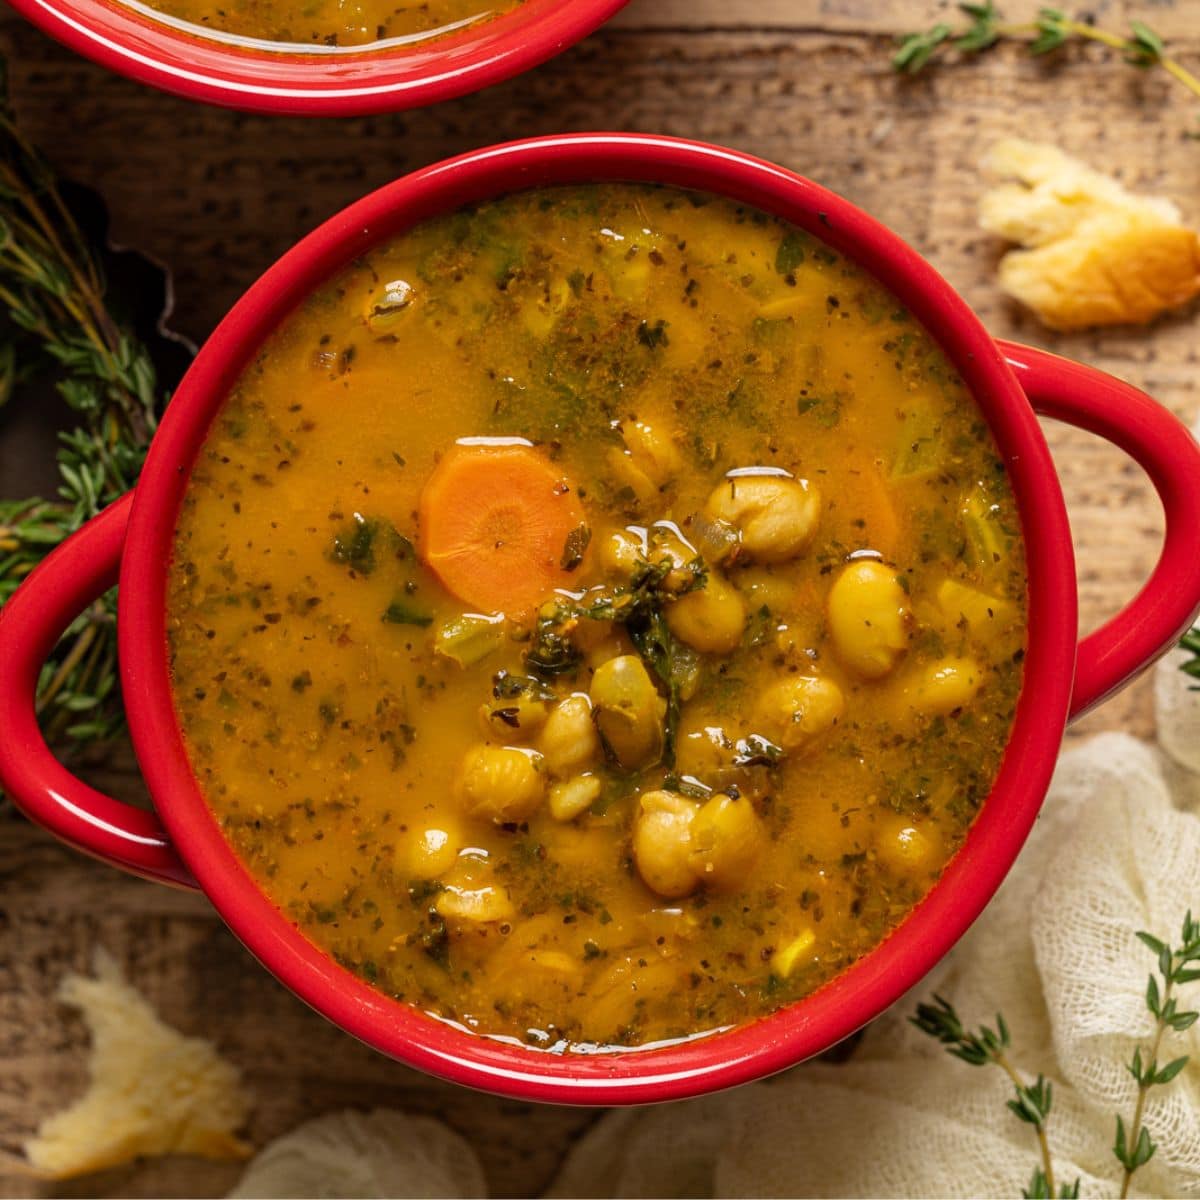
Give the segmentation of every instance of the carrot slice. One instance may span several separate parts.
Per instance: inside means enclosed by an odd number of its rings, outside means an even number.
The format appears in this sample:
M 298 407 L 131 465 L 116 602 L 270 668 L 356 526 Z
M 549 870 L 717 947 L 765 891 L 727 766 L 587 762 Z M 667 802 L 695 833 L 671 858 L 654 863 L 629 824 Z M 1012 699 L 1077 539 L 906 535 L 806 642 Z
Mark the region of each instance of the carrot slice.
M 424 486 L 418 509 L 421 557 L 449 591 L 463 601 L 486 612 L 501 611 L 514 615 L 530 610 L 554 588 L 569 586 L 586 542 L 584 516 L 573 489 L 560 470 L 532 447 L 517 445 L 457 445 L 444 456 Z

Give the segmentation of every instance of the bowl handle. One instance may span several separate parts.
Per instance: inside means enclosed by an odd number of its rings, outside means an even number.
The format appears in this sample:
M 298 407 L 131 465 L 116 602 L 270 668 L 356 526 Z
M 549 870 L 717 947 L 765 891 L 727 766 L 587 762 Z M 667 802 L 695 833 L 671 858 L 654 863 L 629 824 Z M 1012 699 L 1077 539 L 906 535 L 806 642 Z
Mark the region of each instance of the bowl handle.
M 83 783 L 54 758 L 39 729 L 35 700 L 43 664 L 64 630 L 83 610 L 116 582 L 132 500 L 131 491 L 101 512 L 39 564 L 0 610 L 0 784 L 29 818 L 76 848 L 143 877 L 179 886 L 197 886 L 171 844 L 155 814 L 115 801 Z
M 1100 435 L 1131 456 L 1147 473 L 1161 500 L 1165 519 L 1165 537 L 1160 557 L 1147 583 L 1120 612 L 1080 641 L 1069 719 L 1080 717 L 1154 662 L 1190 628 L 1200 608 L 1200 448 L 1188 430 L 1171 412 L 1143 392 L 1107 374 L 1042 351 L 1009 342 L 998 343 L 1036 412 Z

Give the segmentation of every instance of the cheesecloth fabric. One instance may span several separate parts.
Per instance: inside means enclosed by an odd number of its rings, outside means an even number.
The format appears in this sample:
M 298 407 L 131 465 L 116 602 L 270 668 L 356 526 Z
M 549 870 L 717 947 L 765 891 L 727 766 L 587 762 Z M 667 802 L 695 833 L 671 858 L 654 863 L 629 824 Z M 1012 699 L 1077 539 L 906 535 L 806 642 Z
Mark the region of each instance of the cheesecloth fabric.
M 549 1197 L 810 1197 L 1019 1196 L 1038 1161 L 1034 1134 L 1004 1107 L 1012 1086 L 998 1068 L 966 1066 L 909 1025 L 907 1017 L 936 991 L 948 998 L 972 1027 L 1002 1011 L 1014 1037 L 1010 1059 L 1030 1081 L 1041 1071 L 1055 1086 L 1048 1132 L 1059 1182 L 1080 1178 L 1082 1196 L 1118 1196 L 1120 1169 L 1112 1153 L 1116 1113 L 1132 1114 L 1136 1086 L 1124 1066 L 1153 1029 L 1143 996 L 1154 958 L 1134 936 L 1142 928 L 1174 943 L 1186 909 L 1200 914 L 1200 692 L 1190 691 L 1176 651 L 1156 668 L 1159 748 L 1120 734 L 1104 734 L 1062 756 L 1039 822 L 1008 879 L 966 937 L 926 979 L 869 1028 L 848 1062 L 804 1064 L 779 1077 L 702 1100 L 608 1113 L 569 1153 Z M 261 1152 L 233 1196 L 470 1196 L 484 1194 L 483 1172 L 468 1145 L 438 1122 L 382 1112 L 333 1114 L 302 1126 Z M 1145 1117 L 1159 1151 L 1135 1177 L 1133 1195 L 1200 1197 L 1200 1027 L 1199 1023 L 1183 1034 L 1168 1035 L 1159 1061 L 1190 1053 L 1192 1061 L 1170 1086 L 1153 1089 Z M 1180 989 L 1181 1007 L 1200 1007 L 1200 983 Z
M 363 1197 L 470 1197 L 486 1195 L 486 1185 L 479 1161 L 466 1141 L 440 1121 L 379 1108 L 371 1112 L 343 1111 L 328 1113 L 300 1125 L 268 1145 L 254 1158 L 229 1198 L 285 1198 L 310 1197 L 330 1200 Z
M 999 1069 L 964 1065 L 906 1022 L 918 1002 L 939 991 L 972 1026 L 1003 1012 L 1013 1036 L 1011 1059 L 1030 1081 L 1040 1071 L 1055 1085 L 1048 1130 L 1058 1182 L 1080 1180 L 1084 1196 L 1118 1196 L 1120 1168 L 1112 1154 L 1116 1113 L 1132 1114 L 1136 1085 L 1124 1066 L 1153 1028 L 1143 995 L 1155 959 L 1133 935 L 1140 928 L 1175 942 L 1186 909 L 1200 913 L 1200 692 L 1190 692 L 1175 652 L 1156 669 L 1161 751 L 1122 734 L 1105 734 L 1063 755 L 1038 825 L 1004 886 L 965 938 L 917 988 L 869 1027 L 849 1062 L 804 1065 L 776 1078 L 704 1100 L 608 1114 L 572 1151 L 549 1194 L 556 1197 L 737 1196 L 1019 1196 L 1038 1160 L 1034 1134 L 1004 1107 L 1012 1086 Z M 1153 1089 L 1145 1118 L 1159 1150 L 1134 1178 L 1135 1195 L 1200 1196 L 1200 1024 L 1165 1041 L 1160 1061 L 1191 1053 L 1193 1060 L 1171 1086 Z M 1180 990 L 1181 1005 L 1196 1007 L 1200 998 L 1196 983 Z

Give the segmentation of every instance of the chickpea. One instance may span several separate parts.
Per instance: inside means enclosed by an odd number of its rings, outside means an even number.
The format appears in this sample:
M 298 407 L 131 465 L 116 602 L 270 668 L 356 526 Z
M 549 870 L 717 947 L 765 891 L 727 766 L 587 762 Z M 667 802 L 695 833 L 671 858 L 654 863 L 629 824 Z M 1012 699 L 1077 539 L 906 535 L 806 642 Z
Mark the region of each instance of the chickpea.
M 967 658 L 947 658 L 928 664 L 923 668 L 912 694 L 913 706 L 921 711 L 935 714 L 946 715 L 967 704 L 975 695 L 982 683 L 982 673 L 977 663 Z
M 738 588 L 746 598 L 748 608 L 757 609 L 764 605 L 775 615 L 786 613 L 796 596 L 796 584 L 781 574 L 777 574 L 767 567 L 751 567 L 738 573 L 736 579 Z
M 721 794 L 706 801 L 691 824 L 691 848 L 688 861 L 692 870 L 701 881 L 716 888 L 734 888 L 744 882 L 760 850 L 763 835 L 760 822 L 750 801 Z
M 609 448 L 606 458 L 608 472 L 614 482 L 631 489 L 640 506 L 652 505 L 659 497 L 659 488 L 639 465 L 629 450 L 614 446 Z
M 807 748 L 840 720 L 844 710 L 844 700 L 840 688 L 830 679 L 812 676 L 793 676 L 777 682 L 760 694 L 755 709 L 755 723 L 774 742 L 788 752 L 797 752 Z
M 480 925 L 505 921 L 513 918 L 515 910 L 506 890 L 496 882 L 491 864 L 485 857 L 472 853 L 460 857 L 450 873 L 445 878 L 445 886 L 432 905 L 454 933 L 478 931 Z
M 480 724 L 486 736 L 499 741 L 512 742 L 524 742 L 532 738 L 545 723 L 549 712 L 547 702 L 522 692 L 518 696 L 494 698 L 482 705 L 479 711 Z
M 690 864 L 691 842 L 691 827 L 700 808 L 696 803 L 674 793 L 656 790 L 643 794 L 639 800 L 633 835 L 633 853 L 639 874 L 649 888 L 664 898 L 678 898 L 689 894 L 697 885 L 698 879 Z
M 559 821 L 570 821 L 585 812 L 600 795 L 602 788 L 600 777 L 589 774 L 583 774 L 575 777 L 568 781 L 553 785 L 550 790 L 548 805 L 552 817 Z
M 556 776 L 563 776 L 591 765 L 598 756 L 600 749 L 599 740 L 592 717 L 592 702 L 586 694 L 576 693 L 559 702 L 549 715 L 542 729 L 539 741 L 539 748 L 549 771 Z
M 676 769 L 683 774 L 688 774 L 704 779 L 716 775 L 730 767 L 736 752 L 736 738 L 722 726 L 716 723 L 721 719 L 711 714 L 703 714 L 698 721 L 686 715 L 677 736 Z
M 670 603 L 666 610 L 666 622 L 672 633 L 686 644 L 703 653 L 728 654 L 739 646 L 745 622 L 744 604 L 737 591 L 718 573 L 710 571 L 703 587 L 689 592 Z
M 456 831 L 443 826 L 425 828 L 415 833 L 405 846 L 406 869 L 410 876 L 417 879 L 433 879 L 443 876 L 454 864 L 458 855 L 460 839 Z
M 727 477 L 710 495 L 705 508 L 706 516 L 729 522 L 740 530 L 744 552 L 759 563 L 778 563 L 793 559 L 802 553 L 813 539 L 820 519 L 820 500 L 818 490 L 808 481 L 773 475 Z
M 597 551 L 600 564 L 605 571 L 621 578 L 629 578 L 646 560 L 647 547 L 644 533 L 633 529 L 619 529 L 607 532 L 597 539 Z
M 541 803 L 545 792 L 544 760 L 541 755 L 521 748 L 478 745 L 469 750 L 464 759 L 460 779 L 460 794 L 464 809 L 469 815 L 489 819 L 498 824 L 522 821 L 533 815 Z
M 623 655 L 603 663 L 595 672 L 590 689 L 592 703 L 596 710 L 595 721 L 600 733 L 622 766 L 628 768 L 644 767 L 656 760 L 662 752 L 664 735 L 663 724 L 666 706 L 640 659 L 633 655 Z
M 934 871 L 940 865 L 943 850 L 941 838 L 935 825 L 895 814 L 889 814 L 878 821 L 875 832 L 875 850 L 877 859 L 896 873 L 908 877 L 918 876 Z
M 828 620 L 834 647 L 839 659 L 858 675 L 868 679 L 879 679 L 893 670 L 907 648 L 909 615 L 906 595 L 894 570 L 878 562 L 868 561 L 853 562 L 845 568 L 831 589 L 828 600 Z
M 635 464 L 654 485 L 661 490 L 683 469 L 683 461 L 671 437 L 661 429 L 643 421 L 625 423 L 622 428 L 622 437 Z
M 697 551 L 683 536 L 676 526 L 668 522 L 657 522 L 649 531 L 647 555 L 649 561 L 656 564 L 671 563 L 671 569 L 662 582 L 663 589 L 670 594 L 682 594 L 693 588 L 696 581 L 695 568 L 701 565 Z
M 635 647 L 623 627 L 615 626 L 610 630 L 608 635 L 591 646 L 587 651 L 586 664 L 594 671 L 613 658 L 635 653 Z

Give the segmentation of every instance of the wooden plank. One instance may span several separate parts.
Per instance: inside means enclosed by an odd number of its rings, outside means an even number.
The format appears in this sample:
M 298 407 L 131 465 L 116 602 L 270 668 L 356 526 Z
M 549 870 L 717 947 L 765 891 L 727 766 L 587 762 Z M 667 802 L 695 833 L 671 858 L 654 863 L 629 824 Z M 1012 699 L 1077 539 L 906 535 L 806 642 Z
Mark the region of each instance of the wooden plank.
M 610 22 L 614 28 L 646 29 L 713 30 L 747 29 L 895 35 L 929 27 L 938 22 L 961 23 L 964 19 L 953 5 L 942 0 L 810 0 L 633 0 Z M 1118 32 L 1127 28 L 1131 17 L 1143 20 L 1166 39 L 1194 43 L 1198 32 L 1195 11 L 1185 0 L 1147 3 L 1136 0 L 1110 0 L 1088 10 L 1102 27 Z M 998 4 L 1005 26 L 1033 22 L 1044 5 L 1038 0 L 1003 0 Z M 1065 12 L 1086 19 L 1078 8 L 1066 7 Z
M 172 263 L 178 290 L 177 327 L 200 340 L 259 272 L 309 228 L 364 192 L 412 168 L 489 141 L 567 129 L 638 128 L 732 144 L 814 176 L 892 225 L 944 272 L 996 334 L 1029 340 L 1121 374 L 1189 417 L 1198 405 L 1194 315 L 1161 322 L 1152 329 L 1052 338 L 1002 298 L 993 283 L 997 247 L 975 229 L 979 153 L 994 136 L 1036 130 L 1142 188 L 1172 195 L 1200 222 L 1200 157 L 1184 138 L 1193 114 L 1166 79 L 1118 67 L 1102 50 L 1073 50 L 1053 62 L 1034 62 L 1010 47 L 917 80 L 897 79 L 888 67 L 892 33 L 934 20 L 945 6 L 896 0 L 635 0 L 610 27 L 536 71 L 479 95 L 415 113 L 339 122 L 262 118 L 192 105 L 110 76 L 45 39 L 11 14 L 0 15 L 0 47 L 9 55 L 13 89 L 25 128 L 63 172 L 101 191 L 112 208 L 114 236 Z M 201 899 L 122 877 L 11 818 L 0 822 L 0 1144 L 7 1150 L 83 1083 L 83 1027 L 53 1003 L 53 990 L 65 969 L 86 967 L 92 945 L 103 941 L 170 1022 L 214 1039 L 245 1071 L 258 1100 L 251 1134 L 260 1141 L 315 1113 L 346 1105 L 393 1104 L 442 1115 L 477 1144 L 493 1188 L 503 1195 L 538 1191 L 571 1137 L 592 1118 L 587 1112 L 510 1104 L 434 1083 L 368 1051 L 312 1014 L 251 961 Z M 1140 473 L 1097 439 L 1058 427 L 1048 430 L 1069 504 L 1079 564 L 1082 620 L 1094 625 L 1135 591 L 1157 553 L 1158 509 Z M 175 1161 L 155 1163 L 55 1190 L 62 1195 L 216 1195 L 228 1187 L 236 1169 Z M 1146 737 L 1153 730 L 1149 688 L 1143 682 L 1105 705 L 1073 732 L 1126 727 Z M 1154 6 L 1153 24 L 1200 54 L 1191 5 Z M 119 796 L 138 791 L 130 766 L 119 764 L 95 780 Z M 28 1180 L 0 1174 L 0 1197 L 29 1194 Z M 1137 6 L 1109 5 L 1104 20 L 1120 24 Z M 0 439 L 14 418 L 0 411 Z
M 593 1119 L 592 1111 L 509 1102 L 433 1080 L 373 1052 L 325 1021 L 273 980 L 232 937 L 203 897 L 143 882 L 82 857 L 20 820 L 0 821 L 0 878 L 5 881 L 0 931 L 0 1149 L 11 1153 L 42 1117 L 62 1107 L 85 1084 L 85 1030 L 80 1019 L 55 1003 L 54 992 L 64 970 L 88 970 L 94 946 L 103 944 L 117 957 L 130 979 L 174 1027 L 212 1039 L 232 1062 L 240 1066 L 255 1103 L 248 1134 L 257 1145 L 324 1111 L 345 1108 L 395 1107 L 440 1117 L 475 1143 L 496 1195 L 536 1194 L 548 1182 L 570 1137 Z M 240 1165 L 171 1160 L 145 1164 L 64 1185 L 37 1187 L 38 1195 L 139 1196 L 222 1195 L 238 1177 Z M 0 1176 L 0 1196 L 28 1195 L 31 1182 L 13 1171 Z

